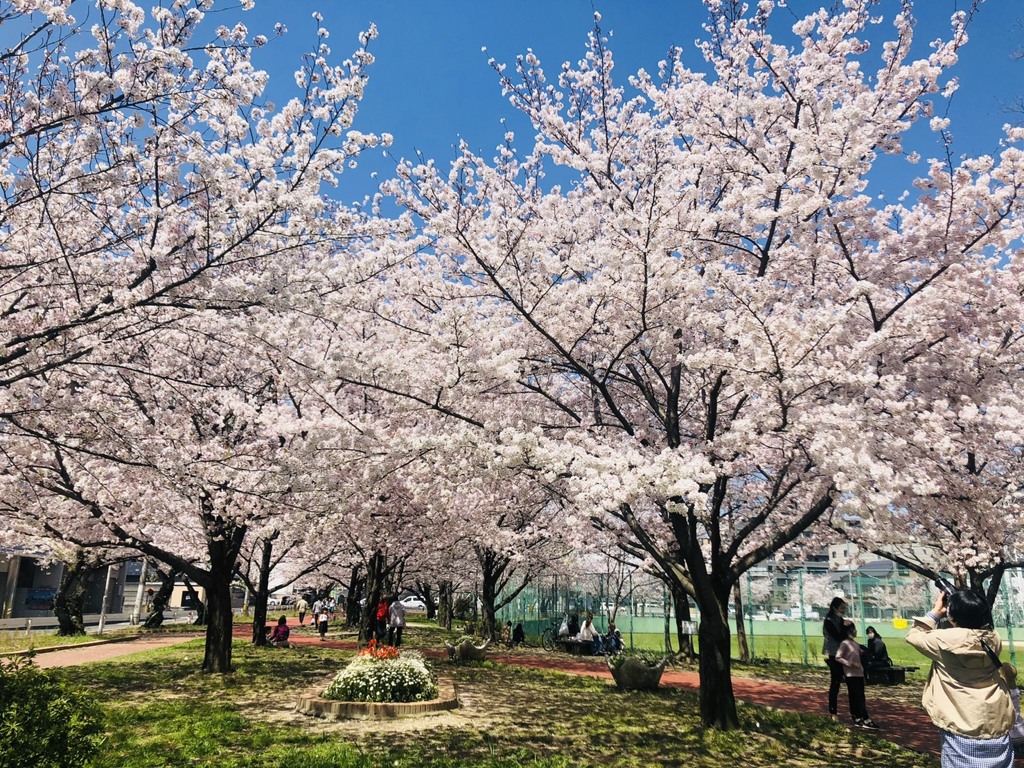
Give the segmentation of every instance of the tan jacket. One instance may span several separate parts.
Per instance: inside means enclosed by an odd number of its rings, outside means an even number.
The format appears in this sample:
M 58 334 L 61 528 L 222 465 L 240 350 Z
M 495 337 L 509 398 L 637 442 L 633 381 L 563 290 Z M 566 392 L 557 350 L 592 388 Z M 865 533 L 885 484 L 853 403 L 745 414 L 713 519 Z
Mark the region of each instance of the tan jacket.
M 933 661 L 921 702 L 936 727 L 970 738 L 995 738 L 1007 735 L 1016 719 L 1008 688 L 1000 679 L 990 658 L 981 646 L 982 638 L 997 655 L 1001 648 L 1001 641 L 994 631 L 953 627 L 937 629 L 929 616 L 914 619 L 914 625 L 907 636 L 907 642 Z

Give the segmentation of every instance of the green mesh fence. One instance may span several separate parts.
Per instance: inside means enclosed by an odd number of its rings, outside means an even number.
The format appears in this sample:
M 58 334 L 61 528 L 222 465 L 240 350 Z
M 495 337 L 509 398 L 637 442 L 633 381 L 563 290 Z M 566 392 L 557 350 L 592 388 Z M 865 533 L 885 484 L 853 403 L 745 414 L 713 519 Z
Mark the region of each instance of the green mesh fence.
M 833 596 L 842 596 L 849 605 L 847 616 L 855 621 L 862 642 L 869 625 L 884 638 L 896 663 L 919 665 L 922 660 L 903 641 L 912 618 L 929 610 L 936 588 L 922 577 L 883 560 L 852 570 L 831 570 L 824 566 L 754 569 L 741 580 L 739 596 L 743 630 L 751 657 L 811 664 L 821 664 L 821 621 Z M 627 647 L 679 651 L 674 608 L 668 591 L 659 581 L 637 575 L 623 578 L 608 574 L 593 574 L 580 577 L 545 576 L 530 584 L 497 613 L 501 622 L 523 623 L 528 643 L 539 644 L 542 631 L 548 626 L 557 631 L 564 618 L 575 613 L 581 618 L 592 611 L 597 629 L 603 633 L 614 619 Z M 1002 656 L 1015 663 L 1024 646 L 1024 569 L 1005 574 L 993 610 L 996 627 L 1006 647 Z M 691 601 L 689 623 L 684 623 L 684 631 L 691 632 L 694 646 L 700 614 Z M 730 607 L 735 656 L 739 655 L 735 608 Z

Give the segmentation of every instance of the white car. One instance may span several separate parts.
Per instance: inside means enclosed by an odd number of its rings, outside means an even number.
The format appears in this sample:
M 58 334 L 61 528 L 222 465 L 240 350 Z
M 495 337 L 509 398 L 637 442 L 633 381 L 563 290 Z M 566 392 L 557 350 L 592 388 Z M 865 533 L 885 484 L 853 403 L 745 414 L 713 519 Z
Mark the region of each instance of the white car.
M 400 599 L 399 601 L 406 610 L 415 611 L 426 611 L 426 604 L 419 596 L 411 595 Z

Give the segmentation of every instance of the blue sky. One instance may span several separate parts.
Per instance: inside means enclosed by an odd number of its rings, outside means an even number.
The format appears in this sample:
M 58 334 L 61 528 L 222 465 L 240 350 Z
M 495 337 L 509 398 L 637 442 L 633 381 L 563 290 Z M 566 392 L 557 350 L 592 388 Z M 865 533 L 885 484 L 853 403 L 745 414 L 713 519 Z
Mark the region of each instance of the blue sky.
M 355 128 L 369 132 L 388 132 L 395 135 L 394 156 L 412 156 L 417 150 L 445 164 L 455 155 L 454 147 L 460 136 L 489 158 L 504 133 L 503 116 L 524 140 L 533 136 L 500 93 L 496 74 L 487 64 L 488 56 L 511 64 L 517 54 L 531 47 L 551 73 L 565 60 L 576 61 L 582 56 L 595 9 L 602 14 L 602 29 L 611 36 L 617 74 L 623 79 L 641 67 L 653 72 L 673 44 L 684 48 L 696 69 L 702 64 L 693 49 L 706 16 L 700 0 L 417 0 L 257 0 L 254 12 L 224 11 L 216 20 L 223 24 L 237 14 L 252 32 L 272 37 L 257 62 L 271 72 L 273 82 L 290 86 L 298 55 L 311 44 L 315 32 L 314 11 L 320 11 L 334 55 L 340 61 L 357 47 L 357 34 L 373 21 L 381 34 L 370 46 L 377 58 Z M 1002 124 L 1018 117 L 1005 111 L 1005 105 L 1024 95 L 1024 62 L 1015 62 L 1010 54 L 1024 45 L 1024 5 L 1017 0 L 986 0 L 970 28 L 971 39 L 955 72 L 963 85 L 949 106 L 956 153 L 995 153 Z M 918 31 L 915 42 L 919 54 L 926 55 L 928 41 L 946 34 L 950 14 L 969 5 L 968 0 L 917 0 Z M 394 165 L 376 152 L 356 171 L 345 174 L 338 197 L 349 202 L 373 191 L 372 169 L 385 176 Z M 877 183 L 891 200 L 909 183 L 913 168 L 892 162 L 885 164 Z M 923 130 L 915 147 L 925 158 L 940 154 L 934 135 Z M 800 15 L 833 0 L 789 0 Z M 880 4 L 887 20 L 881 28 L 887 34 L 896 2 L 885 0 Z M 273 25 L 280 20 L 289 30 L 285 36 L 273 40 Z

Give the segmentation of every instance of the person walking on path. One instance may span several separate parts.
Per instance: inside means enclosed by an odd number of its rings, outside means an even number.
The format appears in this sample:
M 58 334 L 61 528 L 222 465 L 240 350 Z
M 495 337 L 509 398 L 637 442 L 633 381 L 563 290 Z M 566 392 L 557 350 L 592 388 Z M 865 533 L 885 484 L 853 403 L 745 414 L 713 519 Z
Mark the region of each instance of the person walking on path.
M 998 657 L 1002 641 L 992 628 L 991 610 L 984 598 L 971 590 L 961 589 L 948 596 L 943 592 L 938 593 L 931 610 L 923 617 L 916 617 L 907 638 L 908 644 L 930 659 L 932 664 L 921 702 L 934 724 L 940 729 L 941 761 L 943 768 L 1012 768 L 1014 757 L 1009 733 L 1015 721 L 1015 713 L 1009 689 L 991 660 L 989 650 Z M 948 627 L 942 620 L 948 617 Z
M 309 604 L 301 595 L 296 604 L 296 608 L 298 613 L 298 619 L 300 626 L 303 626 L 305 617 L 309 609 Z
M 325 641 L 328 629 L 330 617 L 326 609 L 322 603 L 319 609 L 316 613 L 316 620 L 321 642 Z
M 843 665 L 836 660 L 836 654 L 841 644 L 847 637 L 846 626 L 853 623 L 844 618 L 847 608 L 847 603 L 839 596 L 833 598 L 823 622 L 823 650 L 830 673 L 830 680 L 828 692 L 828 711 L 833 720 L 838 720 L 838 694 L 844 680 Z
M 405 625 L 405 608 L 395 595 L 392 601 L 389 610 L 389 625 L 387 637 L 387 644 L 397 648 L 402 644 L 402 636 Z
M 835 655 L 835 661 L 839 663 L 843 669 L 848 692 L 849 704 L 851 716 L 856 726 L 871 729 L 879 728 L 869 716 L 867 710 L 865 688 L 865 672 L 861 657 L 861 647 L 856 641 L 857 632 L 855 625 L 851 623 L 846 627 L 847 637 L 840 645 Z

